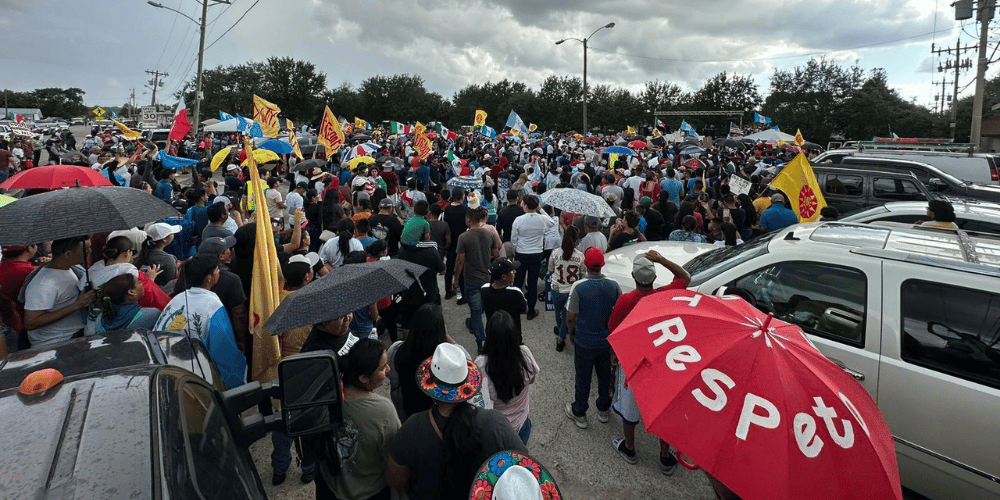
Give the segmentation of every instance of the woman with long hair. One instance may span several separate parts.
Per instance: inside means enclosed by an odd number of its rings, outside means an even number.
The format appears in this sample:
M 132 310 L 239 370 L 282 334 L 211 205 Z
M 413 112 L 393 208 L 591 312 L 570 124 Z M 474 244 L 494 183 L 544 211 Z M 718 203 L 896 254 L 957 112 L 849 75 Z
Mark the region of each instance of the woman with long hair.
M 737 230 L 736 225 L 730 222 L 726 222 L 721 225 L 721 231 L 725 239 L 715 241 L 715 245 L 720 246 L 736 246 L 744 243 Z
M 347 361 L 342 377 L 344 398 L 342 406 L 345 435 L 348 439 L 336 439 L 337 456 L 341 457 L 339 474 L 321 461 L 316 480 L 316 499 L 364 500 L 388 500 L 391 496 L 385 473 L 389 455 L 389 446 L 401 425 L 391 401 L 375 392 L 385 383 L 390 370 L 385 348 L 378 340 L 362 339 L 355 344 L 345 356 Z
M 355 229 L 354 223 L 350 218 L 344 217 L 338 223 L 337 227 L 338 235 L 326 241 L 319 253 L 324 263 L 330 271 L 343 265 L 345 256 L 352 252 L 356 251 L 365 252 L 360 240 L 354 237 Z
M 539 372 L 539 368 L 529 348 L 523 344 L 520 330 L 509 313 L 500 309 L 491 316 L 486 326 L 487 338 L 485 345 L 485 354 L 476 358 L 475 362 L 485 373 L 483 390 L 488 392 L 496 410 L 500 411 L 508 420 L 524 444 L 527 444 L 531 431 L 532 424 L 529 417 L 530 387 Z
M 438 344 L 455 341 L 448 336 L 441 307 L 435 304 L 425 304 L 416 309 L 410 321 L 408 333 L 403 340 L 394 344 L 390 349 L 391 366 L 393 375 L 390 375 L 391 390 L 394 401 L 398 399 L 398 409 L 402 409 L 399 419 L 404 420 L 409 416 L 429 408 L 432 402 L 418 387 L 413 377 L 401 375 L 415 372 L 421 362 L 432 354 Z
M 160 311 L 155 308 L 139 306 L 138 302 L 143 296 L 145 291 L 142 283 L 136 274 L 126 273 L 114 277 L 95 289 L 95 297 L 91 307 L 97 313 L 88 318 L 86 329 L 87 333 L 100 334 L 130 329 L 152 329 L 160 315 Z
M 657 203 L 654 204 L 654 208 L 662 214 L 664 221 L 660 232 L 664 235 L 668 235 L 675 228 L 674 224 L 678 208 L 675 204 L 670 201 L 670 193 L 664 190 L 661 190 Z
M 567 334 L 566 315 L 566 308 L 569 298 L 569 293 L 573 283 L 586 276 L 586 270 L 583 263 L 584 259 L 583 253 L 576 248 L 579 241 L 579 228 L 574 225 L 568 225 L 565 230 L 561 244 L 561 248 L 553 251 L 549 259 L 548 265 L 556 320 L 556 325 L 553 329 L 556 338 L 556 351 L 563 351 Z

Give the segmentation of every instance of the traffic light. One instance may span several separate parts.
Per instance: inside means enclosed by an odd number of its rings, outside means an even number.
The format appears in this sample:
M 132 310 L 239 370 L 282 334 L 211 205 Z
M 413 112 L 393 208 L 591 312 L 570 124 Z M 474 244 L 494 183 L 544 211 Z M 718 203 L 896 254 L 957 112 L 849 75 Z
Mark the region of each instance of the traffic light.
M 954 4 L 955 8 L 955 20 L 965 20 L 973 18 L 973 0 L 956 0 Z

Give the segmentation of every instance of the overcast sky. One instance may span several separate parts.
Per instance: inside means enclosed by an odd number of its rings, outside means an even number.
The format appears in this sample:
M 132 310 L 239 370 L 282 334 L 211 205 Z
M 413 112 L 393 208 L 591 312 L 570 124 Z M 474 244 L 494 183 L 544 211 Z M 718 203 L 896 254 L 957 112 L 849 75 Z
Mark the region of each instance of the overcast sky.
M 931 43 L 954 45 L 960 33 L 963 43 L 974 44 L 978 26 L 968 21 L 960 27 L 947 0 L 850 1 L 846 0 L 701 0 L 693 2 L 641 0 L 600 1 L 580 0 L 501 1 L 497 0 L 370 0 L 363 2 L 339 0 L 246 0 L 233 0 L 231 5 L 210 6 L 205 68 L 282 56 L 312 61 L 325 74 L 331 87 L 347 82 L 356 86 L 369 76 L 408 73 L 423 77 L 428 88 L 448 98 L 468 84 L 512 78 L 537 89 L 546 76 L 582 76 L 582 45 L 572 40 L 557 46 L 553 42 L 566 37 L 585 37 L 602 25 L 615 21 L 615 28 L 602 30 L 589 41 L 588 76 L 590 84 L 609 84 L 637 89 L 650 79 L 672 82 L 692 91 L 721 71 L 753 76 L 765 96 L 772 71 L 804 65 L 810 56 L 822 56 L 847 66 L 857 60 L 863 69 L 885 68 L 891 85 L 905 98 L 929 106 L 940 87 L 931 84 L 942 77 L 936 70 L 939 60 L 931 56 Z M 88 105 L 122 105 L 134 87 L 139 104 L 149 104 L 146 69 L 169 73 L 157 98 L 161 103 L 195 74 L 199 32 L 194 22 L 167 10 L 154 8 L 142 0 L 0 0 L 0 29 L 9 43 L 0 57 L 0 86 L 21 92 L 43 87 L 81 87 Z M 199 0 L 160 0 L 197 20 L 201 9 Z M 972 81 L 974 71 L 960 77 L 960 87 Z M 976 61 L 974 51 L 962 56 Z

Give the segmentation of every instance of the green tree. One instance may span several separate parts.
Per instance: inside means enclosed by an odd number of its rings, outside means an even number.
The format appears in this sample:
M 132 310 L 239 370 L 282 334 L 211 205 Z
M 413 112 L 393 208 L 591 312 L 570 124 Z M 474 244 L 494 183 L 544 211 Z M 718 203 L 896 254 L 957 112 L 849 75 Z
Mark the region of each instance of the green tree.
M 308 121 L 322 116 L 323 109 L 322 96 L 326 90 L 326 75 L 318 71 L 313 63 L 304 61 L 295 60 L 289 57 L 271 57 L 266 62 L 258 96 L 278 105 L 281 110 L 280 116 L 295 121 Z
M 875 136 L 889 136 L 892 132 L 904 137 L 928 137 L 938 135 L 941 125 L 940 119 L 927 109 L 908 102 L 899 97 L 898 92 L 888 87 L 887 76 L 883 69 L 871 70 L 868 80 L 844 102 L 841 113 L 844 137 L 867 140 Z
M 326 106 L 329 106 L 332 112 L 339 116 L 344 116 L 352 120 L 354 116 L 370 121 L 372 121 L 365 109 L 363 101 L 359 93 L 354 89 L 350 83 L 345 82 L 336 88 L 326 90 L 323 94 L 322 101 Z M 318 128 L 321 122 L 323 109 L 321 105 L 318 115 L 302 121 L 309 124 Z M 374 127 L 376 122 L 371 122 Z
M 752 110 L 756 109 L 764 102 L 756 84 L 750 76 L 730 75 L 726 72 L 722 72 L 706 81 L 704 85 L 691 96 L 690 107 L 698 110 L 709 111 Z M 717 135 L 726 135 L 729 118 L 709 117 L 692 117 L 685 120 L 702 132 Z
M 776 70 L 772 76 L 770 85 L 771 93 L 764 102 L 763 114 L 774 119 L 775 124 L 790 129 L 799 128 L 807 139 L 819 143 L 824 143 L 834 135 L 842 135 L 845 124 L 841 106 L 865 82 L 864 71 L 857 65 L 845 68 L 824 59 L 810 59 L 805 67 L 797 67 L 790 71 Z
M 84 104 L 84 90 L 74 87 L 69 89 L 55 88 L 46 88 L 33 90 L 30 94 L 31 105 L 26 107 L 38 107 L 44 117 L 55 117 L 70 118 L 85 115 L 89 110 Z
M 362 108 L 367 117 L 366 120 L 376 123 L 385 120 L 408 122 L 440 120 L 444 117 L 438 115 L 448 111 L 443 98 L 438 94 L 426 90 L 423 79 L 417 75 L 374 76 L 364 80 L 358 90 L 363 104 Z

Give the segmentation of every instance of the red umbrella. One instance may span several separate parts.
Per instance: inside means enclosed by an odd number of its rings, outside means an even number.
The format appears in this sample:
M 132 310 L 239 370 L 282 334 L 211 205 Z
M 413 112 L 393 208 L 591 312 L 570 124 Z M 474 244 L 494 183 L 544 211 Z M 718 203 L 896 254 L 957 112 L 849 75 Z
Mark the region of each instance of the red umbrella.
M 597 143 L 601 141 L 601 139 L 595 136 L 590 136 L 592 137 L 587 137 L 582 140 L 582 143 L 587 144 L 592 144 Z
M 71 165 L 48 165 L 27 170 L 16 174 L 0 184 L 0 189 L 14 190 L 21 189 L 58 189 L 68 187 L 77 187 L 112 186 L 109 180 L 99 172 L 90 168 Z
M 860 384 L 820 353 L 798 327 L 765 315 L 738 297 L 714 297 L 687 290 L 659 292 L 643 299 L 609 338 L 633 391 L 647 428 L 693 460 L 744 499 L 843 498 L 902 499 L 893 438 L 874 401 Z
M 639 140 L 635 140 L 628 143 L 628 147 L 634 149 L 638 150 L 639 149 L 645 149 L 647 146 L 646 142 Z
M 425 134 L 428 138 L 433 139 L 435 139 L 439 136 L 434 132 L 429 132 Z
M 682 162 L 682 165 L 689 169 L 693 170 L 707 166 L 704 162 L 696 158 L 693 158 Z

